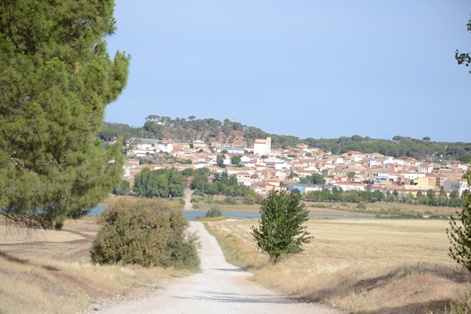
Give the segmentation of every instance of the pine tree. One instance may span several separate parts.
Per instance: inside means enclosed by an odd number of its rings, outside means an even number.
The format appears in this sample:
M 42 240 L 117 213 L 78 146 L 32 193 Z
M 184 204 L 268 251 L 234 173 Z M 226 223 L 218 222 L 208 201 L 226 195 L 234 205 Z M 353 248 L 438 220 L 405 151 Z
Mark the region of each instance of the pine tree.
M 113 17 L 114 1 L 67 0 L 55 1 L 14 0 L 0 2 L 0 214 L 22 226 L 36 228 L 60 228 L 65 217 L 78 217 L 85 214 L 119 183 L 123 162 L 118 144 L 105 150 L 95 138 L 103 122 L 105 106 L 117 98 L 126 85 L 130 57 L 125 53 L 117 52 L 112 61 L 107 53 L 104 38 L 115 32 L 115 21 Z
M 279 191 L 273 190 L 263 202 L 260 211 L 261 216 L 258 229 L 252 226 L 252 234 L 260 250 L 268 254 L 272 263 L 276 264 L 282 255 L 298 253 L 303 251 L 301 245 L 310 242 L 309 232 L 305 231 L 306 227 L 302 224 L 308 220 L 308 210 L 305 209 L 306 206 L 301 202 L 301 194 L 297 193 L 288 194 L 285 190 Z

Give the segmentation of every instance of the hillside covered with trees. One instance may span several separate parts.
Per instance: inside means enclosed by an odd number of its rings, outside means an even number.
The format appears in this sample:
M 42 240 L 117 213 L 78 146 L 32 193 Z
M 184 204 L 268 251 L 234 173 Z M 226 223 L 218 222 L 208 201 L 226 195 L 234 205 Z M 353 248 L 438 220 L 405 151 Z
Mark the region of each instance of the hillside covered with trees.
M 149 115 L 142 127 L 133 127 L 126 124 L 105 122 L 98 136 L 103 140 L 108 141 L 120 135 L 126 139 L 133 137 L 148 138 L 169 138 L 175 141 L 185 141 L 189 142 L 197 140 L 208 142 L 216 141 L 223 144 L 244 143 L 251 146 L 256 138 L 264 138 L 268 136 L 272 137 L 272 148 L 279 148 L 294 147 L 298 144 L 303 143 L 307 144 L 312 148 L 317 148 L 335 154 L 341 154 L 351 150 L 367 153 L 377 152 L 385 155 L 397 157 L 413 157 L 417 159 L 439 159 L 467 161 L 471 158 L 471 143 L 455 142 L 434 142 L 428 137 L 418 139 L 402 136 L 395 136 L 392 140 L 380 139 L 374 139 L 357 135 L 328 139 L 322 138 L 318 139 L 310 137 L 305 139 L 300 139 L 299 137 L 273 134 L 268 133 L 256 127 L 244 125 L 227 119 L 220 121 L 212 118 L 198 119 L 194 116 L 173 119 L 165 116 Z

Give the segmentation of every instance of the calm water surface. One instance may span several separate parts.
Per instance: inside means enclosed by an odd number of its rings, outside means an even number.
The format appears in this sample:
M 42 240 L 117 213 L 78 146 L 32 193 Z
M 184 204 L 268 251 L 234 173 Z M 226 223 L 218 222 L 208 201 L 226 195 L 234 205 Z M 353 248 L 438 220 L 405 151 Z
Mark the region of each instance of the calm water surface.
M 353 215 L 329 215 L 309 214 L 309 218 L 321 218 L 344 219 L 363 219 L 372 220 L 376 218 L 373 216 L 369 216 L 361 215 L 363 216 Z M 260 213 L 240 212 L 222 212 L 222 215 L 227 216 L 233 218 L 256 218 L 256 219 L 260 218 Z M 190 221 L 194 221 L 197 216 L 205 216 L 208 211 L 188 210 L 183 210 L 183 213 L 187 216 Z M 101 214 L 101 212 L 108 206 L 96 206 L 90 211 L 89 216 L 97 216 Z

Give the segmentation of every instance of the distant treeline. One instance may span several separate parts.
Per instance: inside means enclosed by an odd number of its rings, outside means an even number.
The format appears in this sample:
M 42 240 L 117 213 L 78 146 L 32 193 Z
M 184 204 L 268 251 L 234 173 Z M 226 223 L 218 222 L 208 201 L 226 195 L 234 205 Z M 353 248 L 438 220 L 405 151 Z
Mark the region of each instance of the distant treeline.
M 424 193 L 422 191 L 418 191 L 416 196 L 410 193 L 401 196 L 396 190 L 390 191 L 381 191 L 377 190 L 373 191 L 369 190 L 363 191 L 344 191 L 340 188 L 335 187 L 331 190 L 325 189 L 318 191 L 311 191 L 303 194 L 302 198 L 307 201 L 324 202 L 333 202 L 356 203 L 364 202 L 365 203 L 373 203 L 382 201 L 392 203 L 401 203 L 436 206 L 461 207 L 464 203 L 464 192 L 461 198 L 457 191 L 451 191 L 449 198 L 443 189 L 441 190 L 437 196 L 434 190 L 430 189 Z
M 133 127 L 126 124 L 105 122 L 99 134 L 100 139 L 108 141 L 117 136 L 121 136 L 125 139 L 133 137 L 154 138 L 172 137 L 184 141 L 202 140 L 208 142 L 216 140 L 221 140 L 231 143 L 236 138 L 245 140 L 249 146 L 253 145 L 254 139 L 259 138 L 272 137 L 272 148 L 283 148 L 294 147 L 298 144 L 303 143 L 307 144 L 312 148 L 316 148 L 335 154 L 341 154 L 352 150 L 367 153 L 377 152 L 387 156 L 402 157 L 413 157 L 417 159 L 429 158 L 434 159 L 459 160 L 466 163 L 471 157 L 471 143 L 433 142 L 428 136 L 421 139 L 415 139 L 410 137 L 396 136 L 391 140 L 379 139 L 372 139 L 368 136 L 364 137 L 358 135 L 329 139 L 322 138 L 318 139 L 312 138 L 301 139 L 295 136 L 290 136 L 270 134 L 258 128 L 246 125 L 226 119 L 222 121 L 210 118 L 206 119 L 197 119 L 193 116 L 173 119 L 165 116 L 149 115 L 142 127 Z

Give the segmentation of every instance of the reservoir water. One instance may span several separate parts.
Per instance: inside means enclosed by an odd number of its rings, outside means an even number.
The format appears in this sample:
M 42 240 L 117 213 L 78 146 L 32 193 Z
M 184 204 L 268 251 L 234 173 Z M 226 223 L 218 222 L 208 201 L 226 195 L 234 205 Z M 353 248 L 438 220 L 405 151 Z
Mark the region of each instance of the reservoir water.
M 309 218 L 326 219 L 357 219 L 374 220 L 375 218 L 374 216 L 358 215 L 329 215 L 309 214 Z M 231 218 L 256 218 L 256 219 L 260 218 L 260 214 L 251 212 L 222 212 L 222 216 L 227 216 Z M 190 221 L 194 221 L 197 216 L 205 216 L 208 211 L 188 210 L 183 210 L 183 213 L 187 216 Z M 96 206 L 90 211 L 89 216 L 97 216 L 101 214 L 101 212 L 108 206 Z

